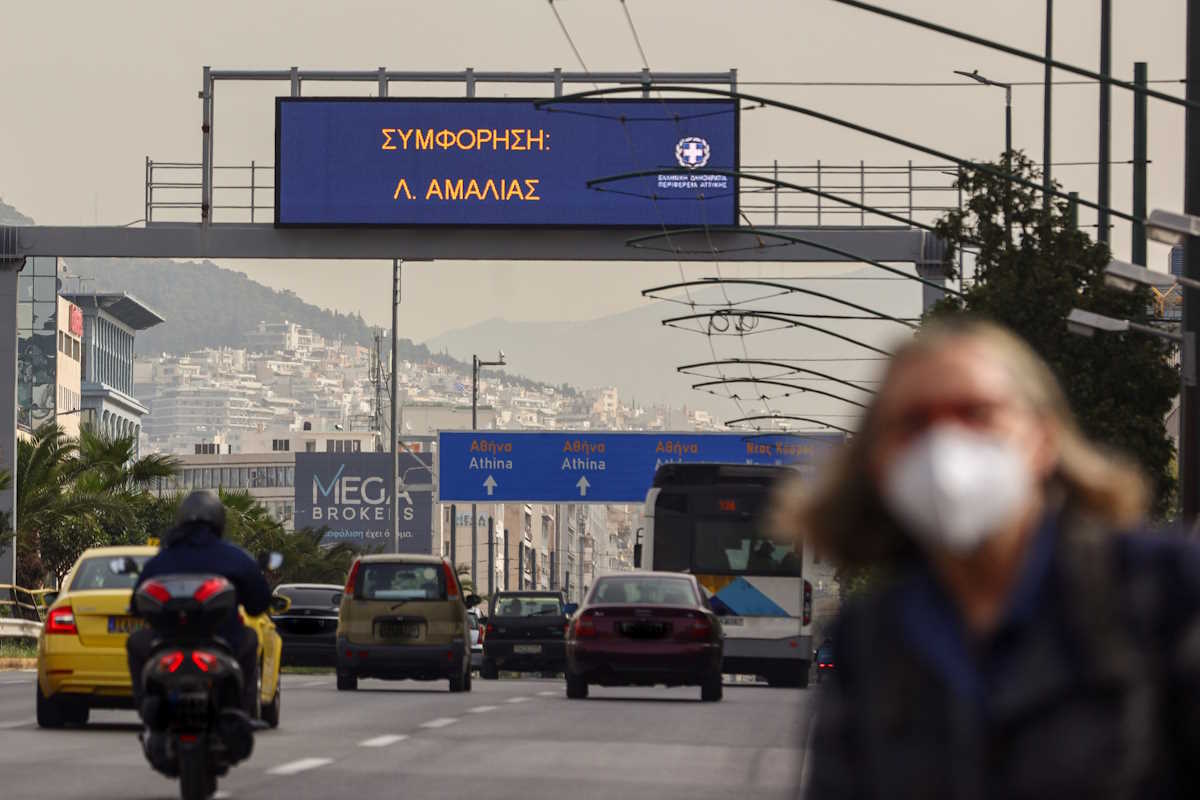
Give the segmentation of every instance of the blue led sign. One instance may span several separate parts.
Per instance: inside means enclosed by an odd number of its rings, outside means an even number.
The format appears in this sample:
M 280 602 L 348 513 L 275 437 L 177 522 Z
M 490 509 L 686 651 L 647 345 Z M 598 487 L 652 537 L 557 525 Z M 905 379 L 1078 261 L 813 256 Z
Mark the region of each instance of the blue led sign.
M 738 166 L 738 111 L 733 100 L 595 100 L 536 105 L 534 100 L 277 98 L 276 121 L 276 225 L 446 225 L 622 227 L 733 225 L 737 223 L 737 180 L 731 176 L 693 173 L 695 169 L 736 170 Z M 662 173 L 609 183 L 600 190 L 587 187 L 588 180 L 632 172 L 662 169 Z

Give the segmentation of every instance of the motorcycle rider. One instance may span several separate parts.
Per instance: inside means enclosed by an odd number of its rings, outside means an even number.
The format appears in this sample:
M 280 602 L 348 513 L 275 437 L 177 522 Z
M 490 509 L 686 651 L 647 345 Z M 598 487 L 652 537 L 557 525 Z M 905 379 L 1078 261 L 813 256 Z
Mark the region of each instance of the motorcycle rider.
M 247 615 L 255 616 L 267 611 L 272 591 L 256 561 L 241 548 L 223 539 L 226 522 L 225 508 L 217 495 L 211 491 L 197 490 L 189 494 L 179 505 L 175 526 L 163 535 L 160 552 L 145 563 L 140 573 L 134 592 L 148 579 L 163 575 L 188 573 L 220 575 L 228 579 L 235 589 L 238 601 Z M 230 647 L 241 668 L 243 676 L 243 708 L 253 719 L 257 705 L 258 638 L 255 631 L 245 626 L 239 616 L 231 616 L 216 632 Z M 132 633 L 127 640 L 127 653 L 136 707 L 142 713 L 141 682 L 142 670 L 151 653 L 156 633 L 147 627 Z

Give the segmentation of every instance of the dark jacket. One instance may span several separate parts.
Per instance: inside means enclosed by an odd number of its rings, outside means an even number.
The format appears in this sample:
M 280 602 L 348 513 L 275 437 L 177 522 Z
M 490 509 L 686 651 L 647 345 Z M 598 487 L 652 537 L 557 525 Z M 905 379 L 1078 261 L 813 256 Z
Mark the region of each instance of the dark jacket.
M 932 581 L 918 569 L 871 596 L 848 604 L 836 626 L 837 672 L 822 685 L 816 705 L 807 798 L 1035 799 L 1096 798 L 1200 798 L 1200 548 L 1179 538 L 1104 534 L 1094 526 L 1075 522 L 1053 526 L 1046 535 L 1044 564 L 1031 566 L 1018 582 L 1019 603 L 985 642 L 948 627 L 937 609 L 953 608 L 930 593 Z
M 271 594 L 271 589 L 256 561 L 241 548 L 219 537 L 207 525 L 190 525 L 171 530 L 163 537 L 163 541 L 169 543 L 144 565 L 134 591 L 147 579 L 169 574 L 196 573 L 222 575 L 234 585 L 239 603 L 248 615 L 255 616 L 268 610 Z M 244 627 L 239 618 L 235 616 L 219 630 L 219 634 L 235 647 L 240 640 Z

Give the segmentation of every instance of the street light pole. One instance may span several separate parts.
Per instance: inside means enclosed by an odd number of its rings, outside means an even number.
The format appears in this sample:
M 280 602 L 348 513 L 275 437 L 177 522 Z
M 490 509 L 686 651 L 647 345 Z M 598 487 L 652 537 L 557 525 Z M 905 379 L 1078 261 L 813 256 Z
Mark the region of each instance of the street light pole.
M 476 353 L 472 355 L 472 431 L 477 430 L 478 380 L 481 368 L 491 366 L 505 366 L 506 362 L 502 349 L 496 361 L 482 361 Z M 471 577 L 477 592 L 479 587 L 477 580 L 478 550 L 478 532 L 477 505 L 473 503 L 471 507 L 472 520 L 471 525 Z M 492 550 L 493 538 L 489 535 L 489 568 L 494 555 Z M 489 514 L 489 526 L 493 524 Z M 489 576 L 489 586 L 491 580 Z
M 399 553 L 399 484 L 398 441 L 399 437 L 398 422 L 398 308 L 401 298 L 401 285 L 402 259 L 393 259 L 392 326 L 391 336 L 390 441 L 392 484 L 390 501 L 391 515 L 391 531 L 395 552 Z
M 956 74 L 973 80 L 981 84 L 1005 89 L 1005 134 L 1004 169 L 1007 180 L 1005 186 L 1005 204 L 1004 211 L 1007 239 L 1011 242 L 1011 186 L 1012 164 L 1012 84 L 993 80 L 981 75 L 977 69 L 971 72 L 960 70 L 955 70 Z
M 1180 401 L 1180 444 L 1179 463 L 1184 524 L 1191 525 L 1200 509 L 1200 432 L 1196 427 L 1200 421 L 1200 398 L 1193 375 L 1190 379 L 1185 368 Z M 1200 216 L 1200 111 L 1189 105 L 1185 117 L 1185 150 L 1184 215 Z M 1186 26 L 1186 99 L 1193 102 L 1200 101 L 1200 43 L 1200 0 L 1188 0 Z M 1200 322 L 1200 297 L 1195 290 L 1183 290 L 1182 331 L 1184 349 L 1193 353 L 1197 327 Z M 1188 236 L 1185 243 L 1184 277 L 1194 280 L 1200 279 L 1200 238 Z

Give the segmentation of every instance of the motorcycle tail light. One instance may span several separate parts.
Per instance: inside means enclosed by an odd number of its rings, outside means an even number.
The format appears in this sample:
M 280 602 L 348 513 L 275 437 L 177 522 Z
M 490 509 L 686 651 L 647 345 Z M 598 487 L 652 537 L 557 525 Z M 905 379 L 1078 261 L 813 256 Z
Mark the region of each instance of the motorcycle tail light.
M 214 654 L 204 651 L 193 651 L 191 655 L 192 661 L 197 668 L 204 672 L 208 672 L 217 664 L 217 658 Z
M 184 652 L 176 650 L 162 655 L 158 660 L 158 670 L 174 674 L 179 669 L 184 660 Z

